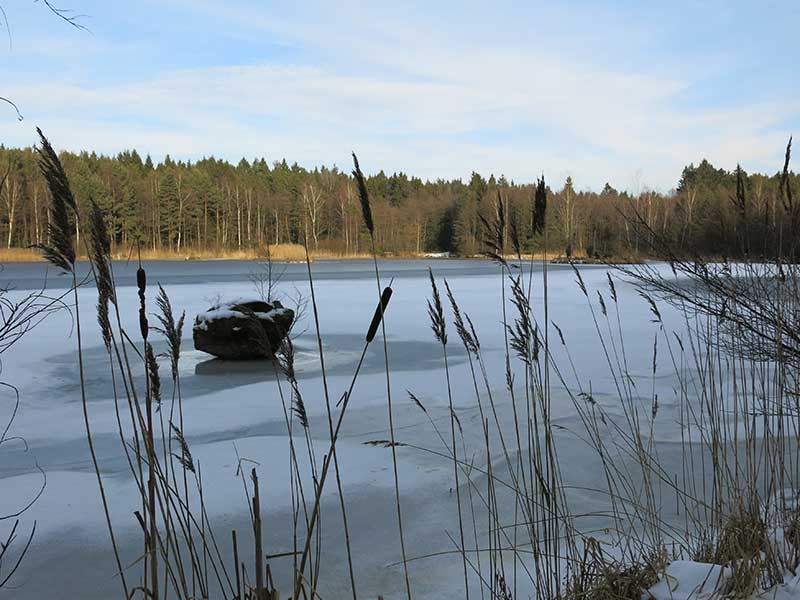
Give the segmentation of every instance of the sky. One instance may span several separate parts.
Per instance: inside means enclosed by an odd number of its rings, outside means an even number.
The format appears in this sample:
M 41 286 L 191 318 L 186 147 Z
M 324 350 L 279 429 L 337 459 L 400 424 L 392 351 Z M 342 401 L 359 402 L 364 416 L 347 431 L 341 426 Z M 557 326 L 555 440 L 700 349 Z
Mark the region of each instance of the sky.
M 36 143 L 35 127 L 40 126 L 56 148 L 112 154 L 132 147 L 158 161 L 166 154 L 180 160 L 213 155 L 237 162 L 242 157 L 351 168 L 350 151 L 356 151 L 365 172 L 403 172 L 426 179 L 469 178 L 472 171 L 529 183 L 542 174 L 554 185 L 571 175 L 577 189 L 600 190 L 605 183 L 630 192 L 674 189 L 684 166 L 708 158 L 715 166 L 773 173 L 779 170 L 789 136 L 800 132 L 800 37 L 800 1 L 601 2 L 584 0 L 556 2 L 281 2 L 226 0 L 58 0 L 55 6 L 73 11 L 87 31 L 73 28 L 50 13 L 41 1 L 0 0 L 9 24 L 0 33 L 0 95 L 15 101 L 25 118 L 19 122 L 12 107 L 0 103 L 0 144 L 25 147 Z

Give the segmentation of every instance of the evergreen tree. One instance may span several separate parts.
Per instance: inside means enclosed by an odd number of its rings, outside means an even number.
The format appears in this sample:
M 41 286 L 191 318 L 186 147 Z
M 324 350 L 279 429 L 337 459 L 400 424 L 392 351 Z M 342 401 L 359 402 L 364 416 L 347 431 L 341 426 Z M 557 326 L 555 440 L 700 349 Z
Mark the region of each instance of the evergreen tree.
M 180 223 L 180 194 L 177 181 L 171 170 L 165 172 L 160 178 L 157 197 L 160 226 L 160 241 L 170 247 L 177 244 L 178 235 Z M 165 160 L 165 167 L 167 163 L 168 156 Z

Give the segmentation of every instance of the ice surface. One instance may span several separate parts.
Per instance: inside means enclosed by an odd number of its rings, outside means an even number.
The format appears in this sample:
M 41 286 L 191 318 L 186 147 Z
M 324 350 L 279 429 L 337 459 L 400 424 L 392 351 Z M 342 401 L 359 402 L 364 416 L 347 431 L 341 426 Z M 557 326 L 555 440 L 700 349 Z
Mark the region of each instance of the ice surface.
M 48 478 L 44 492 L 23 520 L 38 523 L 34 544 L 15 581 L 14 599 L 43 598 L 56 589 L 77 598 L 107 598 L 119 592 L 86 443 L 81 413 L 73 321 L 65 311 L 50 318 L 3 359 L 2 379 L 18 387 L 22 402 L 10 435 L 24 436 L 29 449 L 20 444 L 0 447 L 0 510 L 29 500 L 42 484 L 41 468 Z M 433 339 L 425 305 L 430 292 L 426 268 L 430 264 L 439 279 L 446 277 L 462 308 L 475 324 L 497 397 L 505 398 L 501 279 L 496 266 L 483 261 L 382 261 L 383 285 L 395 277 L 386 323 L 397 439 L 410 445 L 397 450 L 408 556 L 420 558 L 409 565 L 416 598 L 442 598 L 461 589 L 461 564 L 446 533 L 455 531 L 452 463 L 416 447 L 441 450 L 441 443 L 425 415 L 407 398 L 406 389 L 418 396 L 439 428 L 450 426 L 441 348 Z M 192 349 L 191 338 L 185 338 L 180 362 L 187 442 L 202 469 L 207 508 L 224 550 L 231 529 L 247 532 L 248 508 L 237 472 L 237 456 L 257 462 L 263 487 L 267 553 L 291 548 L 287 426 L 271 362 L 236 363 L 218 360 Z M 395 514 L 390 450 L 363 445 L 365 441 L 388 438 L 382 346 L 371 345 L 348 410 L 338 449 L 360 590 L 363 597 L 404 597 Z M 379 295 L 369 262 L 319 262 L 313 265 L 329 388 L 334 403 L 347 388 Z M 131 563 L 141 554 L 141 536 L 132 514 L 136 496 L 119 441 L 108 361 L 93 314 L 95 291 L 88 286 L 80 291 L 91 422 L 114 522 L 120 534 L 124 562 Z M 570 364 L 553 328 L 549 330 L 553 351 L 568 385 L 592 391 L 592 397 L 611 417 L 623 412 L 593 320 L 570 266 L 551 266 L 549 280 L 550 319 L 562 329 L 577 375 L 565 366 Z M 625 332 L 624 356 L 644 404 L 657 392 L 662 416 L 654 432 L 663 466 L 678 471 L 682 461 L 675 370 L 664 360 L 652 374 L 653 343 L 658 331 L 646 303 L 629 284 L 617 282 L 622 327 Z M 194 262 L 173 266 L 158 262 L 146 264 L 149 281 L 162 283 L 175 310 L 191 317 L 214 305 L 218 297 L 252 297 L 249 263 Z M 598 514 L 605 499 L 587 490 L 603 487 L 593 455 L 576 436 L 581 424 L 559 381 L 554 381 L 554 422 L 559 426 L 559 452 L 575 513 Z M 297 327 L 295 367 L 302 388 L 319 461 L 328 444 L 328 426 L 313 322 L 307 314 Z M 321 526 L 331 549 L 322 565 L 321 584 L 326 597 L 340 597 L 348 585 L 335 485 L 327 485 Z M 467 439 L 482 439 L 482 420 L 475 401 L 469 364 L 453 330 L 448 348 L 455 409 Z M 681 598 L 672 587 L 677 580 L 681 591 L 696 588 L 702 566 L 677 563 L 653 592 L 656 598 Z M 138 332 L 137 296 L 133 278 L 118 264 L 120 313 L 128 331 Z M 0 273 L 0 283 L 34 289 L 42 279 L 42 265 L 13 266 Z M 296 292 L 310 296 L 301 268 L 291 264 L 281 288 L 287 308 Z M 593 300 L 599 290 L 610 304 L 605 267 L 585 266 L 580 269 Z M 533 280 L 532 304 L 542 323 L 543 291 L 537 270 Z M 682 334 L 682 319 L 663 306 L 664 327 Z M 288 561 L 271 565 L 280 585 L 287 586 Z M 10 392 L 0 389 L 0 421 L 9 414 Z M 579 524 L 588 528 L 608 526 L 606 518 L 590 515 Z M 168 360 L 160 357 L 163 373 L 169 373 Z M 168 404 L 171 391 L 167 383 L 162 391 Z M 156 352 L 164 352 L 164 342 L 156 342 Z M 151 290 L 147 305 L 154 310 Z

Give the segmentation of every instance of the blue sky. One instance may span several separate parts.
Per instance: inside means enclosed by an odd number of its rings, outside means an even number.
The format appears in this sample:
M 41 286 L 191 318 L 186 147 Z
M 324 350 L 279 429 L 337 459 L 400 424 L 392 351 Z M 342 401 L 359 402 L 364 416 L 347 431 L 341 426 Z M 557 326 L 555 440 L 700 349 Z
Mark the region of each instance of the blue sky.
M 706 157 L 721 167 L 777 172 L 789 134 L 800 132 L 800 40 L 800 2 L 638 2 L 289 2 L 178 0 L 103 1 L 59 0 L 58 6 L 83 14 L 88 33 L 68 27 L 39 4 L 25 0 L 0 0 L 10 23 L 10 39 L 0 40 L 0 95 L 14 99 L 26 118 L 18 123 L 12 110 L 0 105 L 0 144 L 30 146 L 40 125 L 58 148 L 112 153 L 131 147 L 155 157 L 196 158 L 211 154 L 233 160 L 246 156 L 349 167 L 349 151 L 356 150 L 366 171 L 403 171 L 426 178 L 468 177 L 472 170 L 528 182 L 542 173 L 555 183 L 570 175 L 579 189 L 600 189 L 605 182 L 636 192 L 648 187 L 665 191 L 675 186 L 683 165 Z

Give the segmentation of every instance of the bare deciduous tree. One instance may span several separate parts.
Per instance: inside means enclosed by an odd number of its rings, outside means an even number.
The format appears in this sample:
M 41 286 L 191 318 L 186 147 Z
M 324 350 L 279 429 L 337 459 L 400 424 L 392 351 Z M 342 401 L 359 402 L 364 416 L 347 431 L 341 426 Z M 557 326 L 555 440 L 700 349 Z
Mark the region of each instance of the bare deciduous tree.
M 323 206 L 322 192 L 311 183 L 305 186 L 302 196 L 303 203 L 306 213 L 307 220 L 305 221 L 306 235 L 306 239 L 308 239 L 309 227 L 311 236 L 313 240 L 315 249 L 319 248 L 319 237 L 321 233 L 321 214 Z

